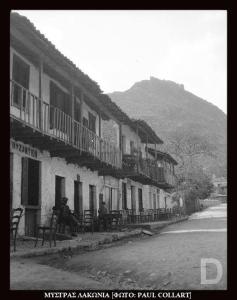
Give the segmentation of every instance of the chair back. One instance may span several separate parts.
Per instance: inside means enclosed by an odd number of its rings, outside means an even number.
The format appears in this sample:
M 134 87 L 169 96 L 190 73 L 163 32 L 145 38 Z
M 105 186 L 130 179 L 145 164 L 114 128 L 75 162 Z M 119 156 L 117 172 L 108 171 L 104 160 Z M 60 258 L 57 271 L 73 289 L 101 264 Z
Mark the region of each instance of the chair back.
M 85 223 L 89 223 L 93 222 L 94 218 L 94 211 L 92 210 L 84 210 L 84 221 Z
M 58 220 L 59 219 L 58 215 L 54 210 L 51 216 L 50 225 L 50 229 L 57 230 Z
M 17 209 L 12 209 L 11 212 L 11 228 L 10 226 L 11 231 L 15 230 L 17 231 L 19 223 L 23 213 L 23 209 L 21 208 L 15 208 Z

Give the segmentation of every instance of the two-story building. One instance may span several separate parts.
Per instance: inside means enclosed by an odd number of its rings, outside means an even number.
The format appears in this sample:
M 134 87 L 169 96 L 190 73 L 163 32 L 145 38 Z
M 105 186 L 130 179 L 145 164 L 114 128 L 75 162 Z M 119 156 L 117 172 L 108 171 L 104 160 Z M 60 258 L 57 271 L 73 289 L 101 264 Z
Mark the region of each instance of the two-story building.
M 116 170 L 115 175 L 119 179 L 116 184 L 119 194 L 117 202 L 113 200 L 112 193 L 106 200 L 109 207 L 113 207 L 108 204 L 116 202 L 115 208 L 122 210 L 130 209 L 138 213 L 145 209 L 170 208 L 173 206 L 170 195 L 167 191 L 171 190 L 175 185 L 175 179 L 174 166 L 178 163 L 168 154 L 157 150 L 157 146 L 164 143 L 144 120 L 132 120 L 114 103 L 108 98 L 105 99 L 110 103 L 110 108 L 122 124 L 121 129 L 122 166 L 122 170 Z M 108 135 L 113 141 L 113 132 L 109 131 Z M 109 171 L 104 170 L 103 174 L 109 173 Z
M 49 215 L 53 206 L 58 206 L 62 196 L 67 196 L 69 200 L 69 206 L 76 211 L 86 209 L 98 210 L 98 199 L 106 195 L 104 176 L 99 176 L 99 170 L 106 170 L 113 173 L 122 167 L 122 158 L 120 140 L 121 124 L 114 118 L 109 109 L 99 98 L 102 94 L 97 84 L 75 66 L 70 60 L 65 57 L 25 18 L 15 13 L 11 13 L 10 42 L 10 120 L 11 124 L 10 157 L 11 191 L 11 207 L 24 206 L 24 213 L 19 230 L 27 235 L 34 235 L 36 223 L 43 222 Z M 103 125 L 111 122 L 118 135 L 117 140 L 109 141 L 103 138 Z
M 156 150 L 156 145 L 164 143 L 145 121 L 131 119 L 106 95 L 102 93 L 98 85 L 55 48 L 47 38 L 38 31 L 28 19 L 16 13 L 11 13 L 10 42 L 10 120 L 11 124 L 10 157 L 11 207 L 24 207 L 24 213 L 20 224 L 19 233 L 27 235 L 35 235 L 36 223 L 43 223 L 49 218 L 53 206 L 59 206 L 61 197 L 68 196 L 70 208 L 76 212 L 81 212 L 87 209 L 94 210 L 96 215 L 100 204 L 104 199 L 109 210 L 124 210 L 131 209 L 138 212 L 144 209 L 155 209 L 163 206 L 162 198 L 166 189 L 172 188 L 175 184 L 174 168 L 175 162 L 166 155 Z

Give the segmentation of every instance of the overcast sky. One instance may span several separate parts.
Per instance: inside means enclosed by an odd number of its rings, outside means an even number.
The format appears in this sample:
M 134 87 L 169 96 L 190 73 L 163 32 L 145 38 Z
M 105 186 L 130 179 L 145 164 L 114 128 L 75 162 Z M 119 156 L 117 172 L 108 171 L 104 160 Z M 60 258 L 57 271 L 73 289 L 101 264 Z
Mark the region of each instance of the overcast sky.
M 171 80 L 184 85 L 185 89 L 206 100 L 216 105 L 226 113 L 227 97 L 227 15 L 226 11 L 215 10 L 183 11 L 179 10 L 173 11 L 162 10 L 144 11 L 118 11 L 81 10 L 51 11 L 44 10 L 24 11 L 16 11 L 29 18 L 42 33 L 66 56 L 71 60 L 84 72 L 99 84 L 102 90 L 107 93 L 115 91 L 123 91 L 129 89 L 135 82 L 146 79 L 152 76 L 161 79 Z

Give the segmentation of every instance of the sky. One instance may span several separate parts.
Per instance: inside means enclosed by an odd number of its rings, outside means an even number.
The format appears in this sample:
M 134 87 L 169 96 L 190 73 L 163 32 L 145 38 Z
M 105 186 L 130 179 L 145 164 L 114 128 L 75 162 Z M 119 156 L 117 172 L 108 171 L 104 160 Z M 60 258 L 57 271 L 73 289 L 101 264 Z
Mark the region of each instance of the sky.
M 219 107 L 222 111 L 227 112 L 227 12 L 223 10 L 131 10 L 30 10 L 18 10 L 17 12 L 27 17 L 56 47 L 60 51 L 72 61 L 85 73 L 92 79 L 98 83 L 102 91 L 106 93 L 117 91 L 124 91 L 128 89 L 136 82 L 154 77 L 161 79 L 170 80 L 183 85 L 185 89 Z

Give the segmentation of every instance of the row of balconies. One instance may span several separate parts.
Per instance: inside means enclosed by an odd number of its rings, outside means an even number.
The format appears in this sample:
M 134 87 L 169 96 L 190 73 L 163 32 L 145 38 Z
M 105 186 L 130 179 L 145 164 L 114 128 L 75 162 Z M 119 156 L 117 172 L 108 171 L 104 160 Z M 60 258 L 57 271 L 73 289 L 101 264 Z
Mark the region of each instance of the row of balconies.
M 162 185 L 173 186 L 175 185 L 175 175 L 171 173 L 171 171 L 167 168 L 163 166 L 161 167 L 158 166 L 157 161 L 151 159 L 147 159 L 140 157 L 142 156 L 127 155 L 123 155 L 123 170 L 129 174 L 130 173 L 135 178 L 140 177 L 142 182 L 146 183 L 147 181 L 151 180 L 155 185 L 162 186 Z
M 86 127 L 61 110 L 45 102 L 11 79 L 10 84 L 10 110 L 12 118 L 30 127 L 33 131 L 37 131 L 49 137 L 61 141 L 65 145 L 69 145 L 78 151 L 78 153 L 86 153 L 89 157 L 94 158 L 113 168 L 113 174 L 107 169 L 107 174 L 114 175 L 117 169 L 121 177 L 130 177 L 147 184 L 153 184 L 158 185 L 167 184 L 171 186 L 175 186 L 175 177 L 169 170 L 163 167 L 158 167 L 157 162 L 154 160 L 141 158 L 139 155 L 124 155 L 122 160 L 122 154 L 120 149 L 97 135 Z M 66 147 L 63 150 L 66 156 L 68 152 Z M 90 164 L 93 164 L 93 160 L 90 159 Z
M 120 149 L 97 135 L 93 132 L 75 120 L 69 115 L 65 113 L 61 110 L 43 101 L 26 89 L 12 80 L 10 82 L 11 116 L 19 120 L 29 126 L 34 130 L 40 131 L 44 134 L 62 141 L 66 144 L 71 145 L 80 151 L 87 153 L 105 163 L 117 168 L 122 168 L 122 157 Z

